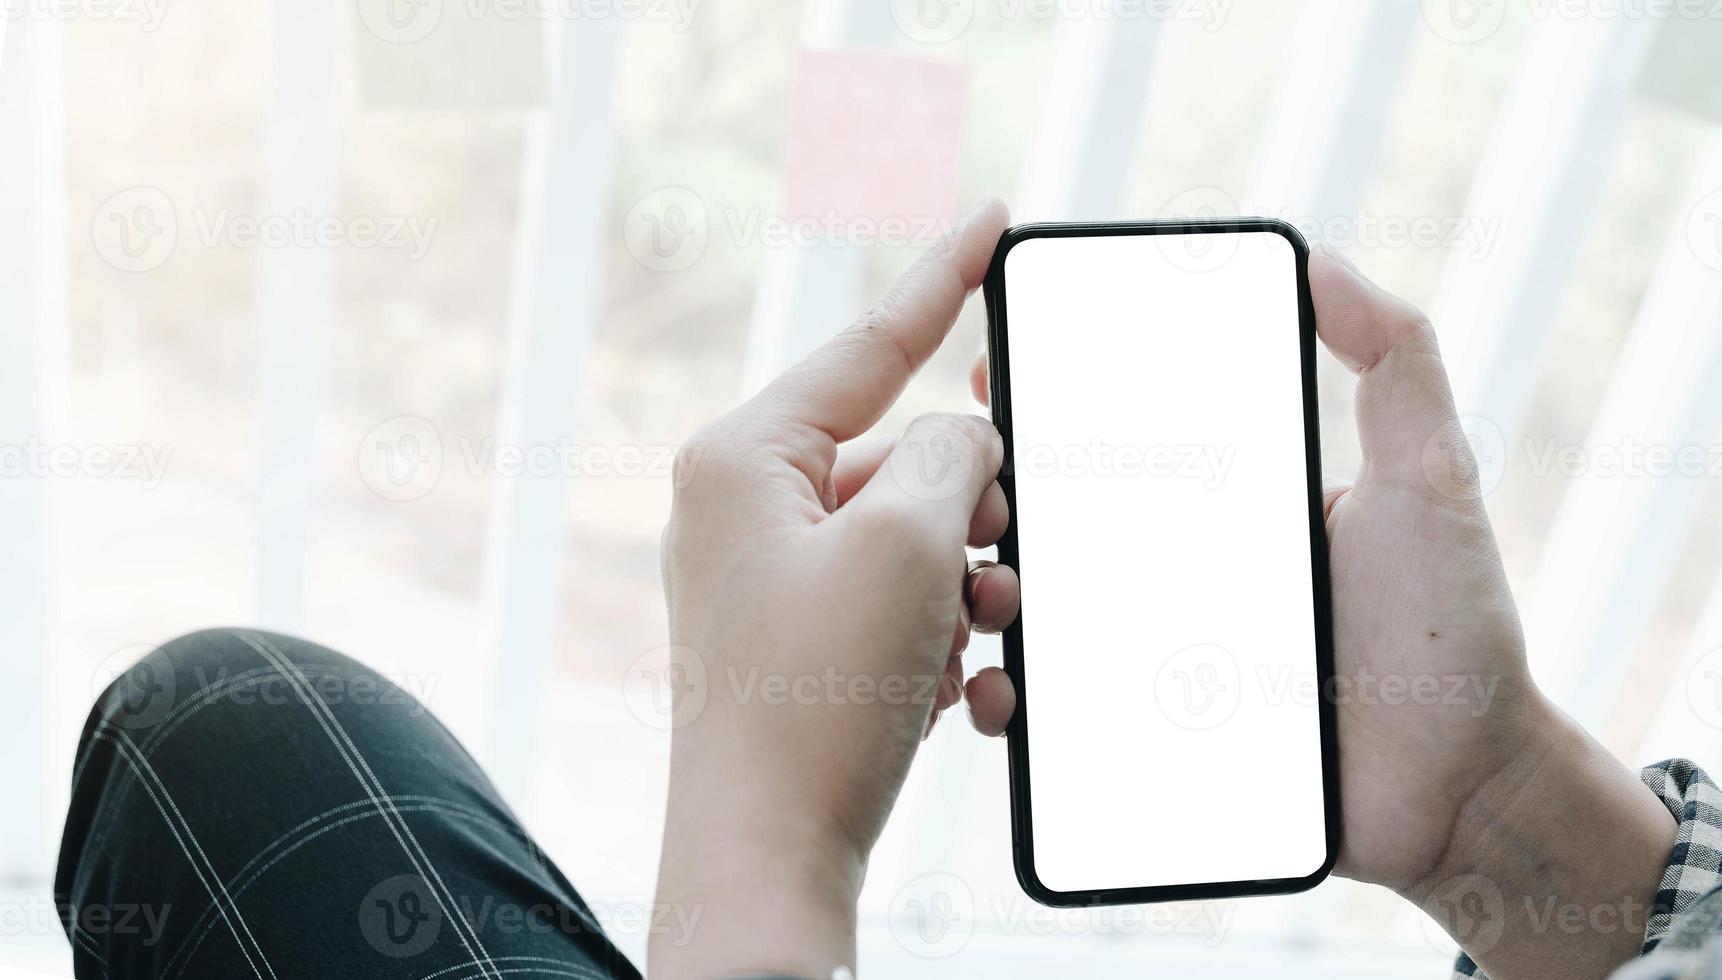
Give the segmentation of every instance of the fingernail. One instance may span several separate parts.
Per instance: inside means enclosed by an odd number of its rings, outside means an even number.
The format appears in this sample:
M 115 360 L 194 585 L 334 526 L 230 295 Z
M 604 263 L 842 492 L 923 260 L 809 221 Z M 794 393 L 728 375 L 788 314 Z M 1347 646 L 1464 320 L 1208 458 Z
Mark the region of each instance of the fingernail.
M 993 561 L 979 560 L 972 564 L 965 580 L 965 599 L 971 606 L 974 601 L 975 591 L 979 581 L 986 573 L 998 566 Z

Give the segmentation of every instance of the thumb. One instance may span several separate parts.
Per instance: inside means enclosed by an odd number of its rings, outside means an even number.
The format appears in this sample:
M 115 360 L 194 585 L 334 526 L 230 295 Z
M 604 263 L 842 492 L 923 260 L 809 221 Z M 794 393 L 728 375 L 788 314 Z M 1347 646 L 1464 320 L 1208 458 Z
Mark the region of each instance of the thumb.
M 925 537 L 931 545 L 959 549 L 965 544 L 970 521 L 984 494 L 998 474 L 1003 456 L 1003 441 L 990 421 L 974 415 L 935 413 L 918 417 L 895 443 L 885 461 L 845 509 L 865 513 L 894 514 L 908 519 L 917 535 Z
M 846 442 L 869 430 L 895 402 L 912 377 L 942 344 L 970 293 L 980 285 L 990 265 L 997 244 L 1009 222 L 1007 209 L 999 199 L 988 197 L 975 206 L 948 237 L 921 257 L 900 279 L 874 309 L 777 378 L 742 410 L 804 425 L 827 434 L 836 443 Z
M 1367 476 L 1401 485 L 1437 490 L 1446 497 L 1477 497 L 1475 466 L 1468 441 L 1460 426 L 1434 329 L 1418 309 L 1367 280 L 1353 265 L 1329 251 L 1315 251 L 1310 255 L 1309 276 L 1318 333 L 1326 348 L 1358 376 L 1355 415 Z

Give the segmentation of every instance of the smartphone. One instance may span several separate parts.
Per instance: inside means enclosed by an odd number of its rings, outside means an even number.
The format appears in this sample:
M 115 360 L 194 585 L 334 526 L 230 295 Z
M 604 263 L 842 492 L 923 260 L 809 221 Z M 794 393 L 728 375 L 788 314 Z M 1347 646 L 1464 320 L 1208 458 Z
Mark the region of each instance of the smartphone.
M 1293 892 L 1314 886 L 1334 867 L 1340 835 L 1335 728 L 1331 699 L 1332 632 L 1315 381 L 1315 321 L 1308 281 L 1308 247 L 1292 225 L 1264 218 L 1199 221 L 1023 225 L 1004 233 L 986 279 L 992 412 L 1007 451 L 1000 479 L 1013 515 L 999 555 L 1021 578 L 1021 616 L 1004 636 L 1005 665 L 1019 700 L 1008 732 L 1014 858 L 1018 879 L 1031 898 L 1052 906 L 1124 904 Z

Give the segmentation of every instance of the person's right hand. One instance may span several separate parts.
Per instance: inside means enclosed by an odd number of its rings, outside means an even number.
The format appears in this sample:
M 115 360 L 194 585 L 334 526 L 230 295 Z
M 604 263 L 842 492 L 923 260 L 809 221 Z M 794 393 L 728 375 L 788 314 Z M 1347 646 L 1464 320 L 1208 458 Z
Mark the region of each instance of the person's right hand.
M 1635 952 L 1643 927 L 1579 942 L 1569 935 L 1537 936 L 1522 900 L 1585 904 L 1649 901 L 1673 840 L 1672 818 L 1648 789 L 1548 703 L 1528 675 L 1524 639 L 1483 502 L 1472 453 L 1456 413 L 1434 331 L 1417 309 L 1380 289 L 1332 253 L 1315 253 L 1309 267 L 1319 335 L 1329 351 L 1358 375 L 1355 413 L 1363 459 L 1353 485 L 1330 483 L 1326 495 L 1334 615 L 1343 830 L 1339 874 L 1390 887 L 1441 916 L 1454 888 L 1480 887 L 1478 876 L 1500 891 L 1506 929 L 1485 948 L 1469 949 L 1497 980 L 1524 976 L 1599 977 Z M 1016 702 L 1009 677 L 993 668 L 970 680 L 967 697 L 977 730 L 995 735 L 1004 729 Z M 1403 690 L 1436 690 L 1438 698 L 1368 697 L 1388 680 Z M 1033 620 L 1033 569 L 1023 585 L 1023 612 Z M 973 376 L 976 397 L 987 398 L 984 359 Z M 1581 806 L 1587 819 L 1578 819 L 1567 804 Z

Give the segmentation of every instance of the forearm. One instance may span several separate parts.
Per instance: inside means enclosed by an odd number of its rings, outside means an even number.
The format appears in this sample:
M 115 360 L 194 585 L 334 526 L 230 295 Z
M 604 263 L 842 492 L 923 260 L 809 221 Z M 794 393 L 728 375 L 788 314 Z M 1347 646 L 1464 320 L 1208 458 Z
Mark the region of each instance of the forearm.
M 698 926 L 685 935 L 653 934 L 649 952 L 650 976 L 664 980 L 684 980 L 767 975 L 828 978 L 836 968 L 855 965 L 856 903 L 865 869 L 849 845 L 834 839 L 826 826 L 787 807 L 727 799 L 724 786 L 709 786 L 705 789 L 672 787 L 658 885 L 657 905 L 697 916 Z
M 1539 714 L 1534 735 L 1516 759 L 1470 797 L 1459 816 L 1452 841 L 1437 868 L 1405 894 L 1446 928 L 1493 980 L 1580 980 L 1603 977 L 1638 954 L 1657 888 L 1674 840 L 1676 823 L 1660 800 L 1628 769 L 1560 712 L 1540 700 L 1529 709 Z

